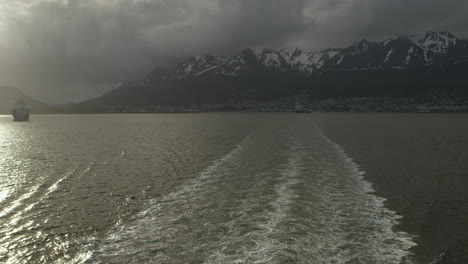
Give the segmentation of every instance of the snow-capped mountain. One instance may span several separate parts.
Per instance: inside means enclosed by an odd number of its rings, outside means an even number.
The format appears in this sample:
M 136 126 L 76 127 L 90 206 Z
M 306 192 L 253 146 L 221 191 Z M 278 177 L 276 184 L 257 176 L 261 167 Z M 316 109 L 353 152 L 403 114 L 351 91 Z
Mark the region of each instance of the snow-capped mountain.
M 421 96 L 424 91 L 434 90 L 461 89 L 468 86 L 468 41 L 459 39 L 447 32 L 428 32 L 420 34 L 408 34 L 395 37 L 379 42 L 363 40 L 342 49 L 329 49 L 319 52 L 310 52 L 297 49 L 246 49 L 232 56 L 220 57 L 209 55 L 190 57 L 171 69 L 156 69 L 142 80 L 126 84 L 101 97 L 86 101 L 82 105 L 142 106 L 149 105 L 181 105 L 246 100 L 264 100 L 275 99 L 294 94 L 308 94 L 312 97 L 371 96 L 399 96 L 414 97 Z
M 363 40 L 355 43 L 344 49 L 329 49 L 319 52 L 308 52 L 297 49 L 290 50 L 286 49 L 277 50 L 269 49 L 246 49 L 233 56 L 227 57 L 218 57 L 210 55 L 191 57 L 179 64 L 163 78 L 167 80 L 177 80 L 199 76 L 218 76 L 235 77 L 248 75 L 271 74 L 279 74 L 305 76 L 330 71 L 362 71 L 392 69 L 405 69 L 411 67 L 423 67 L 433 65 L 458 63 L 468 61 L 468 41 L 460 40 L 448 32 L 426 32 L 418 34 L 407 34 L 391 38 L 381 42 L 374 42 Z
M 223 57 L 217 57 L 209 55 L 205 55 L 203 56 L 194 56 L 187 59 L 175 67 L 167 76 L 168 79 L 178 79 L 187 77 L 192 76 L 198 76 L 210 71 L 222 65 L 227 59 Z
M 285 58 L 289 65 L 289 69 L 293 72 L 297 73 L 301 75 L 306 75 L 306 76 L 318 71 L 321 68 L 332 58 L 341 50 L 339 49 L 328 49 L 324 51 L 320 52 L 304 52 L 298 49 L 292 50 L 288 50 L 284 49 L 280 51 L 282 56 Z
M 255 74 L 269 74 L 273 73 L 301 75 L 307 76 L 317 71 L 340 51 L 337 49 L 330 49 L 320 52 L 305 52 L 299 49 L 290 50 L 284 49 L 280 50 L 266 49 L 245 49 L 238 54 L 230 57 L 216 57 L 209 55 L 191 57 L 179 64 L 168 74 L 163 78 L 171 80 L 178 80 L 190 77 L 205 75 L 227 76 L 232 77 Z
M 370 42 L 365 40 L 358 42 L 343 50 L 332 59 L 325 69 L 330 70 L 345 70 L 349 71 L 358 70 L 405 69 L 411 67 L 422 67 L 434 65 L 444 65 L 468 61 L 468 46 L 466 40 L 460 40 L 448 32 L 428 32 L 417 34 L 408 34 L 388 39 L 382 42 Z
M 446 54 L 449 48 L 457 44 L 457 38 L 448 32 L 442 32 L 438 33 L 432 32 L 425 32 L 427 33 L 413 34 L 409 34 L 400 36 L 399 38 L 408 40 L 426 52 L 432 52 L 438 54 Z M 387 45 L 390 42 L 386 42 Z

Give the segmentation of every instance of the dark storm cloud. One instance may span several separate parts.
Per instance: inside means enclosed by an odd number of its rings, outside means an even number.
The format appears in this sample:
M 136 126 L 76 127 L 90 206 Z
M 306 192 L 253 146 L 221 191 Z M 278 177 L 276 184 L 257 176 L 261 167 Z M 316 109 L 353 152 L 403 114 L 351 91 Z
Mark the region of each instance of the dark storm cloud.
M 464 13 L 468 8 L 468 1 L 460 0 L 337 0 L 310 1 L 305 11 L 306 15 L 313 23 L 309 23 L 306 31 L 290 39 L 291 42 L 306 47 L 322 48 L 328 46 L 340 47 L 348 45 L 355 41 L 362 39 L 379 40 L 405 33 L 415 33 L 427 31 L 449 31 L 462 38 L 468 37 L 468 17 Z
M 169 66 L 189 55 L 206 53 L 230 54 L 246 47 L 298 47 L 310 50 L 317 50 L 331 46 L 344 46 L 362 38 L 379 39 L 405 32 L 413 32 L 429 30 L 449 30 L 460 36 L 467 36 L 468 20 L 462 10 L 468 10 L 468 1 L 461 0 L 218 0 L 11 0 L 0 2 L 0 79 L 2 83 L 23 87 L 35 95 L 39 95 L 43 98 L 59 99 L 64 98 L 77 100 L 104 91 L 120 83 L 140 77 L 155 67 Z

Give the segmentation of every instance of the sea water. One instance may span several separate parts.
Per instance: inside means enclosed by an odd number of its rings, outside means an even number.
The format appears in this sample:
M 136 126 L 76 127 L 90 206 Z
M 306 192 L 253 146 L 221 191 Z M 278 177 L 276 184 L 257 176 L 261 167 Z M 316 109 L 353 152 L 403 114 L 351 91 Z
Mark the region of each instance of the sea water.
M 398 263 L 409 262 L 409 251 L 415 244 L 411 235 L 397 229 L 400 216 L 385 207 L 384 199 L 376 194 L 370 182 L 363 179 L 364 172 L 341 147 L 329 138 L 308 114 L 266 114 L 80 115 L 34 116 L 29 123 L 16 124 L 0 118 L 0 186 L 0 261 L 7 263 Z

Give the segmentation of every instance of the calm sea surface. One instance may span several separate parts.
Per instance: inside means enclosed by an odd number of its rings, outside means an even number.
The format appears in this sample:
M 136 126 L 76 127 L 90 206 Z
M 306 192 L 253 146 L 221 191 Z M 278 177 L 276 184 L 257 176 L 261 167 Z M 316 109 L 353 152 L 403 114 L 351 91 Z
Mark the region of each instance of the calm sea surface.
M 409 250 L 416 245 L 412 235 L 395 228 L 401 219 L 396 213 L 384 206 L 384 199 L 374 193 L 372 185 L 363 178 L 363 173 L 344 150 L 324 133 L 311 114 L 236 114 L 53 115 L 33 115 L 30 122 L 12 122 L 9 116 L 0 116 L 0 262 L 5 263 L 374 263 L 402 263 L 410 255 Z

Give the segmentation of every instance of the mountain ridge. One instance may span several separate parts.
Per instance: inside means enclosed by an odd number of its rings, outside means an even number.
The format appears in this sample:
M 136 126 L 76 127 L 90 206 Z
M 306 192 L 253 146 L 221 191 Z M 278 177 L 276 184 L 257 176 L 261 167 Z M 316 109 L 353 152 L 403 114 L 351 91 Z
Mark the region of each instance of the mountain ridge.
M 448 32 L 434 32 L 428 31 L 424 33 L 402 35 L 379 42 L 372 42 L 365 39 L 354 43 L 346 48 L 328 49 L 318 52 L 310 52 L 297 49 L 284 49 L 276 50 L 268 48 L 260 49 L 254 49 L 248 48 L 235 55 L 227 57 L 208 55 L 192 56 L 178 64 L 172 69 L 170 74 L 163 76 L 164 79 L 175 80 L 196 76 L 207 75 L 238 76 L 250 73 L 249 70 L 256 73 L 262 70 L 277 73 L 300 75 L 306 76 L 317 73 L 323 73 L 327 71 L 362 70 L 399 69 L 427 66 L 444 63 L 446 64 L 455 63 L 460 59 L 464 62 L 468 61 L 468 41 L 459 39 Z
M 445 89 L 456 90 L 468 88 L 468 77 L 465 73 L 468 69 L 468 40 L 459 39 L 447 32 L 427 32 L 418 34 L 405 34 L 378 42 L 365 40 L 358 41 L 345 48 L 326 49 L 319 52 L 309 52 L 298 49 L 245 49 L 234 55 L 225 57 L 210 55 L 192 56 L 181 62 L 171 69 L 156 69 L 140 81 L 125 84 L 105 95 L 83 102 L 78 106 L 87 107 L 108 105 L 133 106 L 158 105 L 186 105 L 245 100 L 273 100 L 299 93 L 316 98 L 361 96 L 421 97 L 430 90 Z

